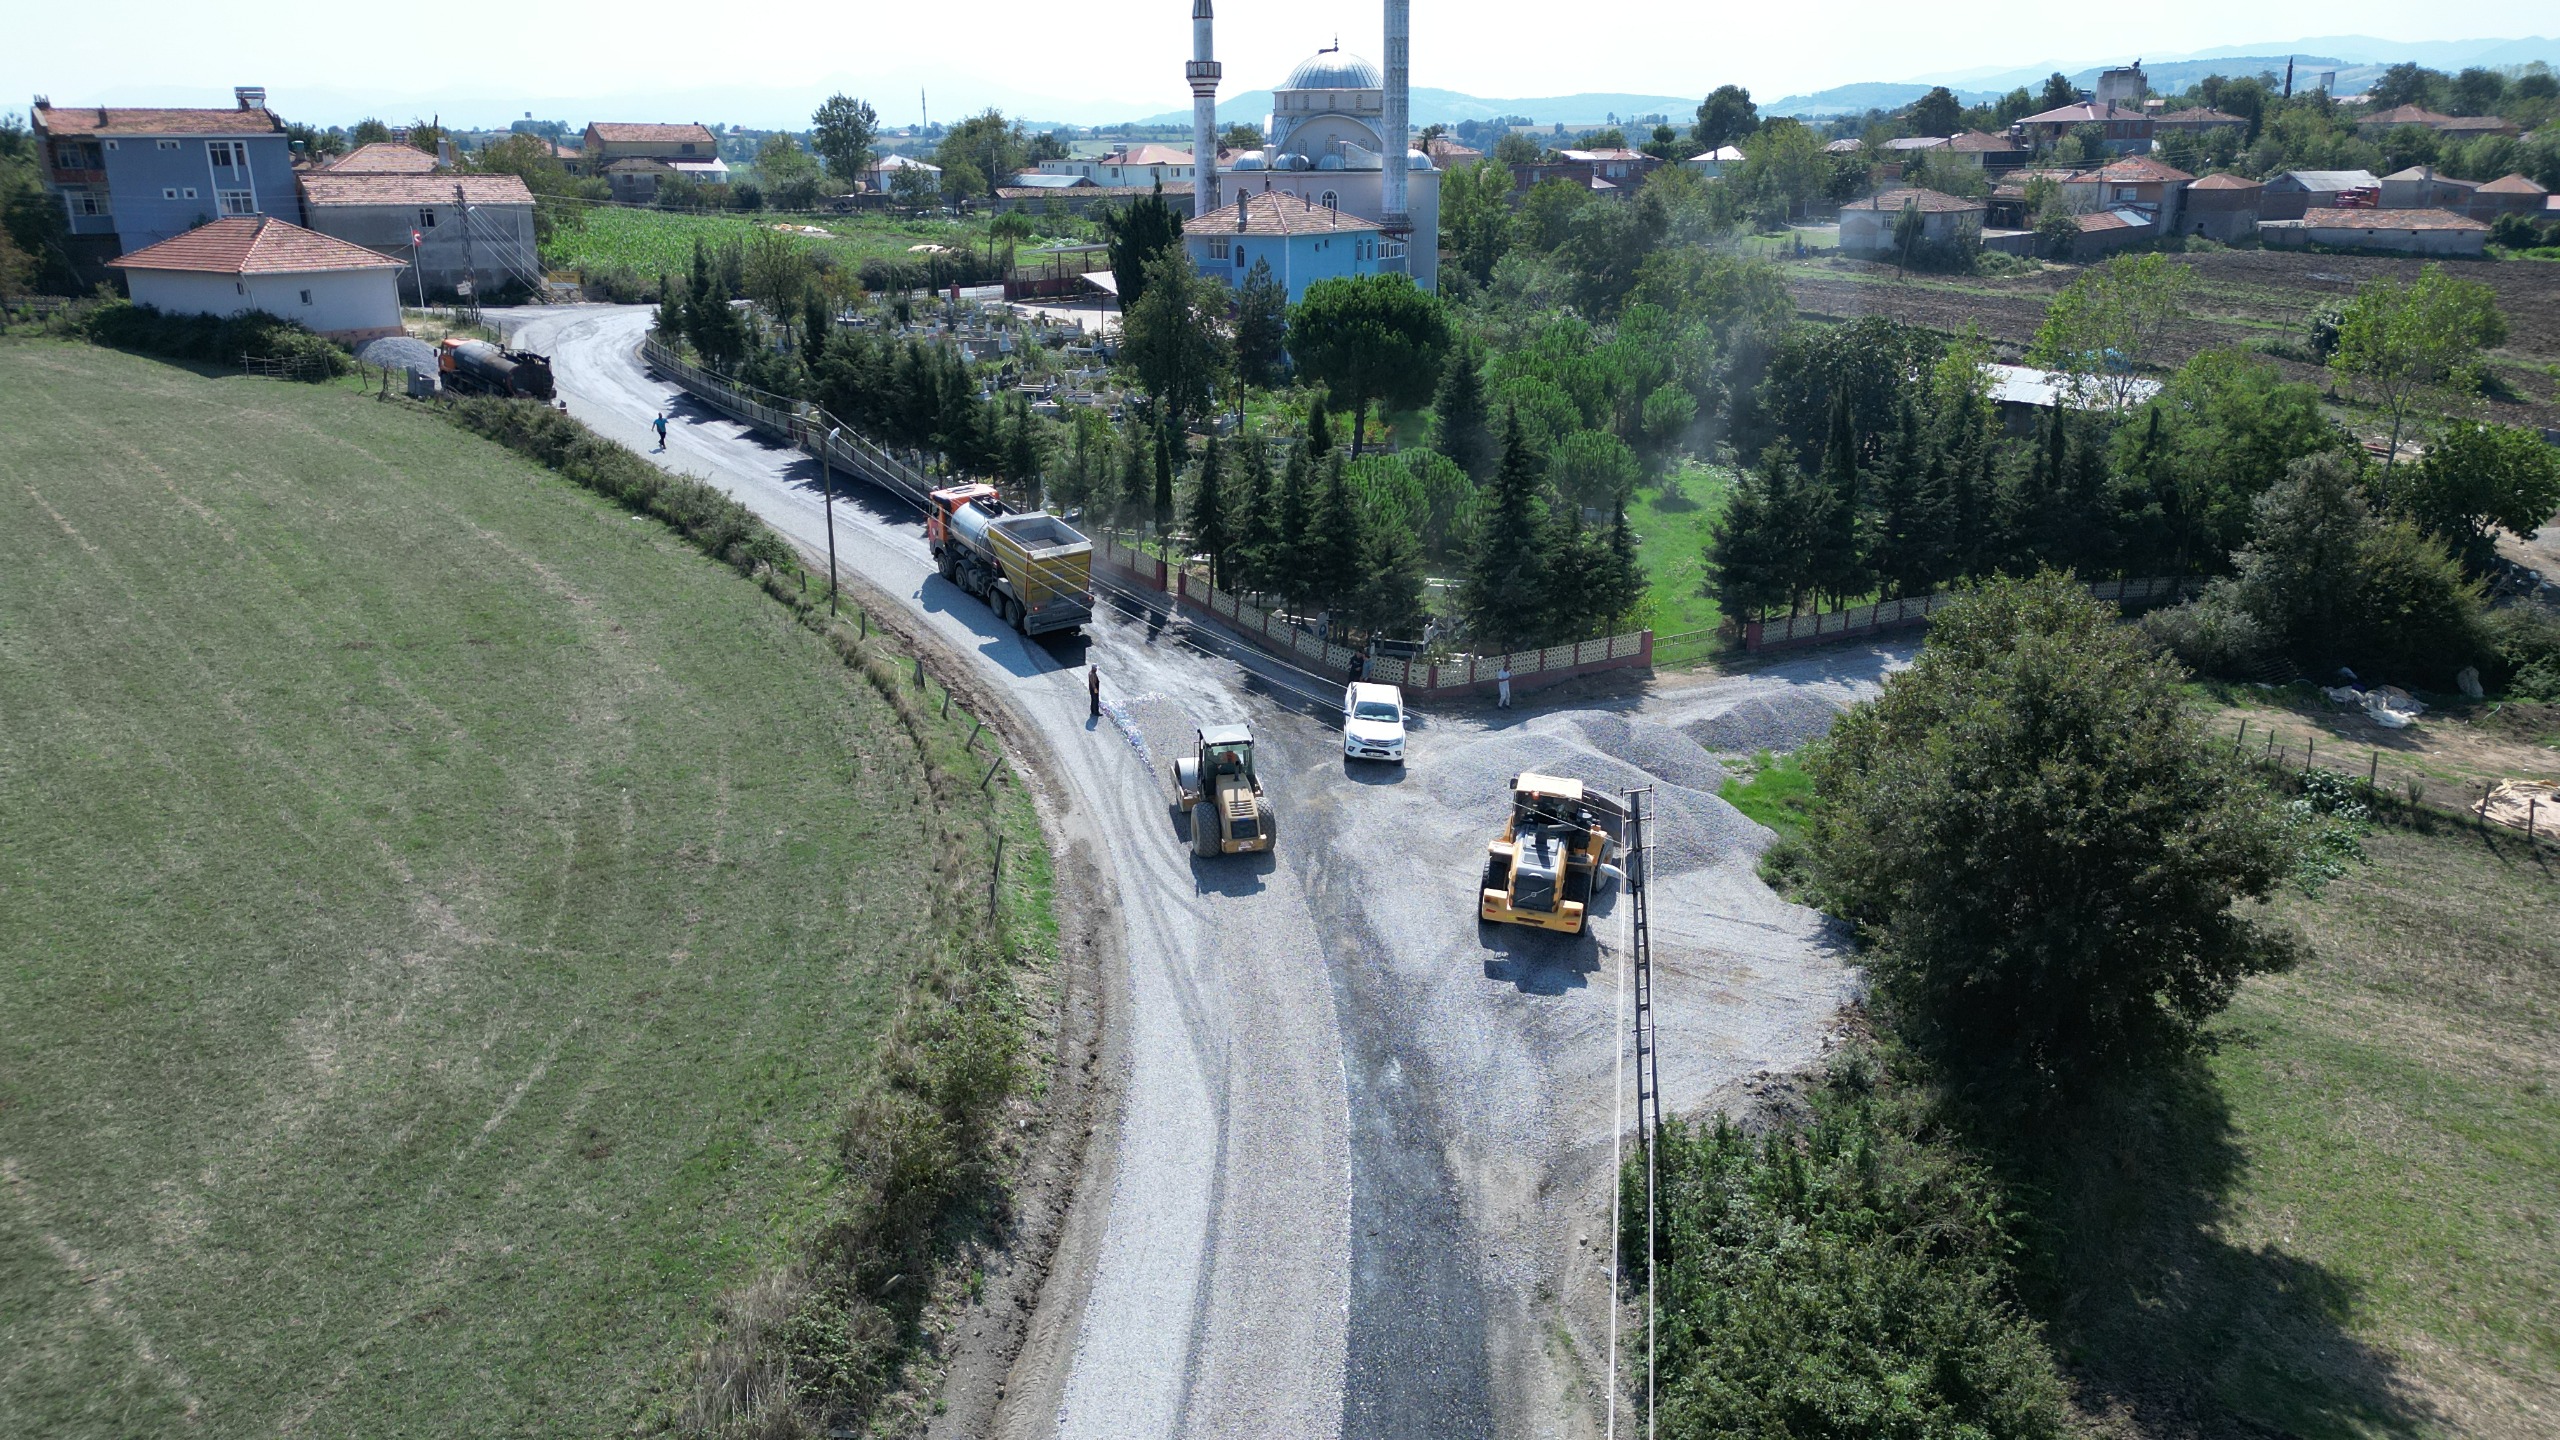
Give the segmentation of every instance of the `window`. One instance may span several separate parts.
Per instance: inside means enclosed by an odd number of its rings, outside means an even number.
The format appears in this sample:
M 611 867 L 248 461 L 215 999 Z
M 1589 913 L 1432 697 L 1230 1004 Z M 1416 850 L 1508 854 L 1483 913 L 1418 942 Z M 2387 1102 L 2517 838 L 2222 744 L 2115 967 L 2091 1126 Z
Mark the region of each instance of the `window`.
M 111 214 L 107 192 L 92 190 L 66 190 L 64 196 L 69 214 L 75 218 L 84 217 L 105 216 Z
M 418 213 L 418 222 L 419 228 L 434 228 L 436 224 L 436 212 L 431 208 L 422 208 Z
M 198 192 L 196 188 L 192 187 L 184 187 L 182 190 L 182 195 L 184 199 L 191 200 L 198 198 Z
M 164 200 L 174 201 L 179 197 L 175 187 L 164 187 L 162 192 Z
M 180 142 L 172 139 L 162 139 L 157 142 L 157 149 L 164 151 L 175 151 L 181 148 Z
M 1230 253 L 1230 241 L 1222 237 L 1212 237 L 1207 244 L 1210 258 L 1214 260 L 1226 260 Z
M 249 216 L 259 214 L 253 191 L 245 189 L 224 189 L 217 192 L 219 213 L 225 216 Z
M 230 141 L 208 141 L 208 156 L 211 164 L 218 168 L 238 169 L 247 166 L 246 144 Z
M 118 141 L 110 139 L 104 142 L 105 149 L 109 151 L 114 151 L 119 148 Z
M 306 288 L 299 291 L 300 303 L 306 306 L 313 304 L 313 293 L 311 289 Z
M 681 153 L 690 155 L 696 153 L 696 145 L 692 142 L 683 142 L 681 145 Z
M 1338 210 L 1338 196 L 1336 192 L 1327 189 L 1321 196 L 1320 203 L 1323 207 L 1329 210 Z

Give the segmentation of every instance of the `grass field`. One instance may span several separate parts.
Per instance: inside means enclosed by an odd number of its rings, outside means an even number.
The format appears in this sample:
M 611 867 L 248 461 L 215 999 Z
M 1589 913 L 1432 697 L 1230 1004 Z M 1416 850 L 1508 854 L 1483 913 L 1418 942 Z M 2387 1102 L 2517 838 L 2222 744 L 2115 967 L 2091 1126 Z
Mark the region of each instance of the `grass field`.
M 1629 518 L 1641 540 L 1640 559 L 1648 577 L 1653 629 L 1661 639 L 1705 633 L 1709 642 L 1722 617 L 1718 605 L 1705 591 L 1705 554 L 1711 526 L 1721 512 L 1731 477 L 1714 467 L 1689 463 L 1676 472 L 1677 489 L 1640 485 L 1629 508 Z
M 2199 1064 L 2161 1093 L 2066 1146 L 2082 1177 L 2033 1208 L 2038 1221 L 2070 1232 L 2051 1257 L 2060 1327 L 2097 1408 L 2134 1420 L 2142 1433 L 2186 1434 L 2200 1412 L 2232 1415 L 2252 1433 L 2326 1437 L 2407 1435 L 2548 1436 L 2560 1412 L 2560 1053 L 2551 1042 L 2560 1004 L 2560 872 L 2520 840 L 2454 829 L 2435 835 L 2380 830 L 2366 841 L 2371 858 L 2315 900 L 2289 896 L 2279 909 L 2311 942 L 2302 967 L 2244 985 Z
M 832 1194 L 834 1122 L 926 937 L 903 837 L 915 817 L 916 759 L 885 704 L 779 606 L 666 533 L 420 411 L 338 389 L 216 377 L 94 348 L 0 342 L 0 915 L 0 1434 L 586 1435 L 630 1427 L 712 1326 L 716 1298 L 790 1259 Z
M 791 232 L 793 242 L 826 254 L 845 267 L 856 267 L 871 258 L 915 259 L 909 248 L 923 243 L 983 249 L 987 242 L 987 224 L 934 220 L 907 220 L 876 216 L 785 216 L 773 214 L 700 214 L 599 206 L 587 209 L 583 224 L 559 229 L 544 248 L 543 263 L 553 271 L 626 268 L 645 278 L 689 273 L 695 240 L 712 247 L 742 240 L 778 224 L 820 227 L 832 233 L 825 238 Z

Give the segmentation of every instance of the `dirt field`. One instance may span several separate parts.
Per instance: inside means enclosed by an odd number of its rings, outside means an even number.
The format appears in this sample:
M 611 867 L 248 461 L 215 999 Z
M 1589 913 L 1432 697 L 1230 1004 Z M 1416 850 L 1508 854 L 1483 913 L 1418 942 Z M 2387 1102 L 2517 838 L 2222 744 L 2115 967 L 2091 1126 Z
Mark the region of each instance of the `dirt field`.
M 2206 348 L 2304 340 L 2309 316 L 2323 305 L 2352 296 L 2359 285 L 2375 277 L 2414 278 L 2422 267 L 2417 260 L 2236 250 L 2171 257 L 2196 274 L 2189 320 L 2172 330 L 2160 362 L 2172 367 Z M 2013 277 L 1897 278 L 1890 266 L 1828 258 L 1785 266 L 1790 295 L 1808 316 L 1839 321 L 1877 314 L 1953 333 L 1977 324 L 2006 360 L 2016 360 L 2028 347 L 2053 295 L 2080 273 L 2082 266 L 2049 266 L 2040 274 Z M 2457 264 L 2461 277 L 2489 284 L 2496 292 L 2510 329 L 2509 343 L 2491 357 L 2506 393 L 2491 399 L 2490 414 L 2501 423 L 2560 428 L 2560 379 L 2549 367 L 2560 360 L 2560 265 L 2514 261 Z M 2328 387 L 2322 368 L 2278 355 L 2269 357 L 2288 378 Z

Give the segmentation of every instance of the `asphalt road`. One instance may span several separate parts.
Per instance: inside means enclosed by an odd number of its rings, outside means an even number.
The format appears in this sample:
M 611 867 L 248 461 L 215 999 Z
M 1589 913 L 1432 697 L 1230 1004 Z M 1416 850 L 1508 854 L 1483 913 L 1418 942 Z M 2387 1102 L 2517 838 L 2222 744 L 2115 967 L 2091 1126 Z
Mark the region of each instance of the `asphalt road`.
M 1666 1102 L 1679 1110 L 1730 1100 L 1755 1073 L 1810 1061 L 1852 979 L 1816 916 L 1777 900 L 1751 874 L 1766 834 L 1714 798 L 1719 757 L 1799 740 L 1873 685 L 1896 651 L 1839 654 L 1581 710 L 1448 713 L 1418 718 L 1408 767 L 1357 766 L 1341 758 L 1330 684 L 1136 607 L 1110 608 L 1081 640 L 1028 643 L 934 573 L 916 517 L 901 501 L 838 477 L 838 563 L 898 599 L 1003 694 L 1053 753 L 1070 825 L 1100 848 L 1119 902 L 1127 980 L 1114 1017 L 1126 1059 L 1104 1183 L 1078 1199 L 1085 1261 L 1048 1282 L 1064 1343 L 1030 1349 L 1008 1386 L 1007 1432 L 1081 1437 L 1586 1435 L 1600 1433 L 1622 914 L 1577 941 L 1473 922 L 1472 882 L 1511 773 L 1534 766 L 1613 785 L 1654 784 L 1670 844 L 1657 871 L 1656 989 Z M 725 488 L 812 555 L 825 556 L 825 516 L 815 462 L 761 440 L 649 376 L 636 358 L 646 307 L 491 312 L 519 344 L 550 356 L 570 411 L 602 433 L 651 454 L 650 417 L 673 416 L 664 464 Z M 1172 814 L 1164 768 L 1199 723 L 1250 721 L 1277 810 L 1275 855 L 1196 863 Z M 1081 665 L 1100 665 L 1111 715 L 1088 720 Z

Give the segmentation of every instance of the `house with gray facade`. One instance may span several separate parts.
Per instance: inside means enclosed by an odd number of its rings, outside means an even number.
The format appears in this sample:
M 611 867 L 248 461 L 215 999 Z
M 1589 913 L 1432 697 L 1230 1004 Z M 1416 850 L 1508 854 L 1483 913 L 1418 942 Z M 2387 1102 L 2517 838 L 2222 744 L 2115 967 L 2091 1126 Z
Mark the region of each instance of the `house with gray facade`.
M 316 232 L 381 253 L 410 267 L 401 277 L 403 293 L 416 302 L 422 287 L 427 298 L 471 294 L 487 297 L 516 284 L 538 290 L 540 279 L 531 193 L 520 178 L 511 174 L 433 174 L 346 173 L 334 167 L 302 175 L 300 183 L 307 226 Z
M 58 105 L 38 95 L 31 109 L 32 131 L 47 188 L 65 209 L 75 265 L 92 272 L 106 260 L 178 236 L 214 219 L 263 216 L 292 220 L 300 216 L 290 147 L 282 121 L 267 109 L 262 88 L 240 87 L 233 108 L 188 109 Z

